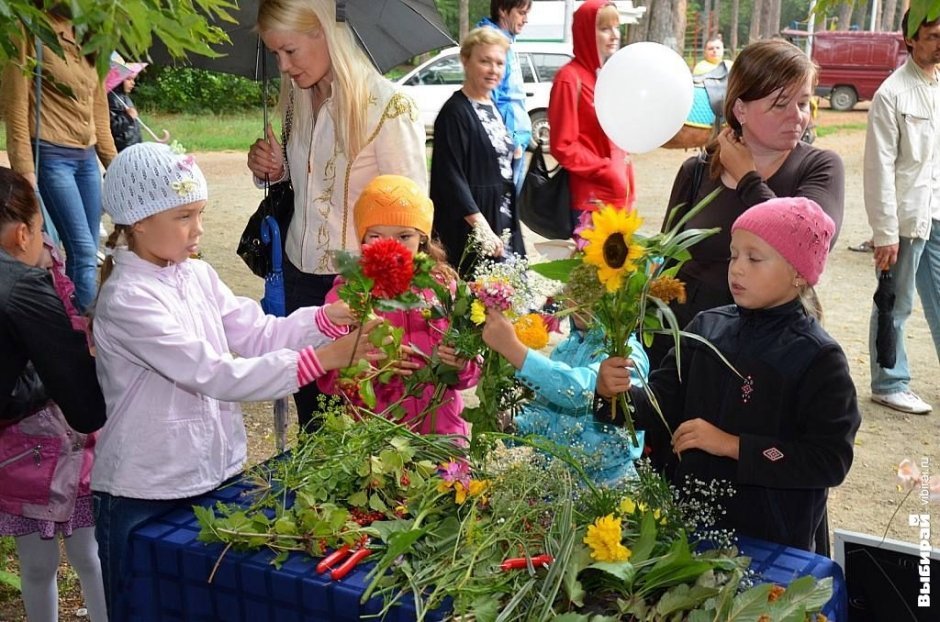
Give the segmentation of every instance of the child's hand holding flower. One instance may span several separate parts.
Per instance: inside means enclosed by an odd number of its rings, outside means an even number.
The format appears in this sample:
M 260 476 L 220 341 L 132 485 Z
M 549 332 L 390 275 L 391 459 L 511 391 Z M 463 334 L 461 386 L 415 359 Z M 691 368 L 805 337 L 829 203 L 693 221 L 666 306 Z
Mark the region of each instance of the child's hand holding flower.
M 437 350 L 438 356 L 441 362 L 447 365 L 455 368 L 459 371 L 463 371 L 467 367 L 468 361 L 466 358 L 458 357 L 455 348 L 444 345 L 440 345 Z
M 690 449 L 699 449 L 713 455 L 721 457 L 727 457 L 737 460 L 739 457 L 740 441 L 739 437 L 728 433 L 703 419 L 698 418 L 682 422 L 675 431 L 672 441 L 673 451 L 678 454 Z
M 630 359 L 621 357 L 611 356 L 601 363 L 596 385 L 596 392 L 603 397 L 609 399 L 619 394 L 629 391 L 631 384 L 631 369 L 634 363 Z
M 521 342 L 517 335 L 514 327 L 500 310 L 492 308 L 487 308 L 486 321 L 483 326 L 482 336 L 484 343 L 496 352 L 504 356 L 517 370 L 521 368 L 528 353 L 528 347 Z
M 417 370 L 425 366 L 422 360 L 426 359 L 426 355 L 409 345 L 401 345 L 398 359 L 392 363 L 392 369 L 396 375 L 405 376 L 410 376 Z
M 370 342 L 370 333 L 382 323 L 382 319 L 375 319 L 364 324 L 361 330 L 353 332 L 317 349 L 317 355 L 324 370 L 339 369 L 350 365 L 361 359 L 373 362 L 386 358 L 385 354 Z
M 351 310 L 348 304 L 342 300 L 323 306 L 323 311 L 331 322 L 338 326 L 353 326 L 358 324 L 358 320 Z

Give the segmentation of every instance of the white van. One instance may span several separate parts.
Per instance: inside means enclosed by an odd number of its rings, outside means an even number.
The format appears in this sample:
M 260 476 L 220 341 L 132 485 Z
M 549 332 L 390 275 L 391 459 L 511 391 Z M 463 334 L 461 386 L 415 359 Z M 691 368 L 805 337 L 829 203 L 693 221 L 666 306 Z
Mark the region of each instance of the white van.
M 571 46 L 559 43 L 517 42 L 513 47 L 519 58 L 527 97 L 527 110 L 532 122 L 534 139 L 541 139 L 547 146 L 549 139 L 547 112 L 552 81 L 558 70 L 572 58 Z M 433 133 L 433 124 L 442 106 L 452 94 L 463 85 L 464 74 L 459 55 L 459 47 L 451 47 L 442 51 L 434 57 L 413 69 L 398 80 L 397 84 L 417 102 L 429 139 Z

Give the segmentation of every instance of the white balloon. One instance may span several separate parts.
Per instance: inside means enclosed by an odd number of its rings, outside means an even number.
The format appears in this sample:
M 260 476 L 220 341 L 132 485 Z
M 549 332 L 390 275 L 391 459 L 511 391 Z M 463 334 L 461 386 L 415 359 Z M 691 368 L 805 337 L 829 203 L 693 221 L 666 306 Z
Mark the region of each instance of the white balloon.
M 599 122 L 603 130 L 616 145 L 631 153 L 643 153 L 659 147 L 675 135 L 687 118 L 693 103 L 693 84 L 690 70 L 681 56 L 666 46 L 651 42 L 639 42 L 624 47 L 611 56 L 600 70 L 595 88 L 594 104 Z

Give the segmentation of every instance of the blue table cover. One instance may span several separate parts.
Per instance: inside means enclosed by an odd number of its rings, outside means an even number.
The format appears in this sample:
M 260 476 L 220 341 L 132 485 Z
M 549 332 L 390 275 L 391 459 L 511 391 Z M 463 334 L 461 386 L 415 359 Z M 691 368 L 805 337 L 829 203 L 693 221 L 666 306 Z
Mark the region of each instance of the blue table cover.
M 340 581 L 331 581 L 328 573 L 321 575 L 315 571 L 316 562 L 305 554 L 293 553 L 278 570 L 269 563 L 275 555 L 267 550 L 245 553 L 230 550 L 222 555 L 224 547 L 219 544 L 207 545 L 196 540 L 200 529 L 190 502 L 147 523 L 132 534 L 130 591 L 127 595 L 130 609 L 129 619 L 190 622 L 209 621 L 279 622 L 324 621 L 358 621 L 363 616 L 381 611 L 381 600 L 376 596 L 362 606 L 359 601 L 367 586 L 366 575 L 372 564 L 362 564 Z M 786 585 L 798 577 L 810 574 L 819 578 L 833 577 L 834 596 L 823 611 L 830 620 L 847 622 L 847 598 L 843 571 L 834 561 L 808 552 L 758 540 L 740 538 L 741 552 L 753 558 L 752 567 L 764 580 Z M 249 485 L 237 480 L 199 498 L 197 504 L 209 507 L 217 503 L 238 503 Z M 384 619 L 394 622 L 415 620 L 414 604 L 407 597 Z M 427 618 L 432 621 L 446 618 L 446 612 L 437 612 Z M 207 582 L 214 568 L 213 582 Z

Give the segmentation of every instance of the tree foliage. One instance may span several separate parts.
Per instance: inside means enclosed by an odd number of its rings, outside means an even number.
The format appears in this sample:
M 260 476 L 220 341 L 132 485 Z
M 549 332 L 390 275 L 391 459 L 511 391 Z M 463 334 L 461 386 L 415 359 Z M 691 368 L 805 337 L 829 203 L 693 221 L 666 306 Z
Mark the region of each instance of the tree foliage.
M 85 54 L 96 55 L 98 72 L 103 75 L 108 71 L 110 53 L 116 49 L 128 58 L 143 58 L 155 39 L 162 41 L 172 55 L 180 57 L 187 53 L 218 57 L 209 45 L 229 40 L 222 30 L 211 22 L 216 21 L 235 22 L 228 11 L 236 6 L 234 0 L 71 0 L 66 3 L 59 0 L 0 0 L 0 63 L 17 56 L 16 45 L 25 31 L 28 38 L 37 37 L 54 50 L 59 50 L 59 44 L 49 22 L 48 12 L 54 8 L 64 6 L 69 9 L 76 33 Z
M 916 32 L 919 25 L 924 21 L 933 21 L 940 17 L 940 0 L 910 0 L 910 18 L 908 24 L 908 29 L 907 36 L 913 36 Z M 826 14 L 830 12 L 838 10 L 839 5 L 845 3 L 846 0 L 818 0 L 815 10 L 817 14 Z M 852 4 L 858 4 L 857 0 L 848 0 Z

